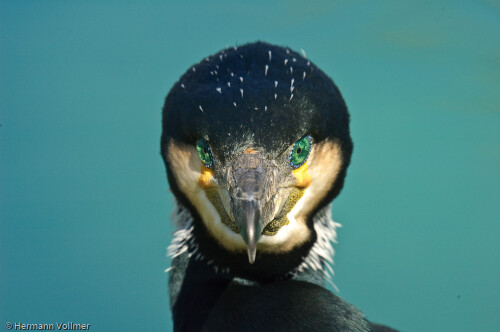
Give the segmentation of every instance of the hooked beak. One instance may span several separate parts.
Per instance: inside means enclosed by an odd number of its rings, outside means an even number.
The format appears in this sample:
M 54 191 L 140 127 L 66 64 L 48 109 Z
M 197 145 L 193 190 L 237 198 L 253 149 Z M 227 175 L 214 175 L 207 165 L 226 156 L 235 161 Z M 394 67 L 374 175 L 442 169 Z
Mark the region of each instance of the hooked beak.
M 275 182 L 272 181 L 273 173 L 270 166 L 262 156 L 255 152 L 250 154 L 244 154 L 237 159 L 231 169 L 229 180 L 229 190 L 231 198 L 231 208 L 237 224 L 239 226 L 241 235 L 246 243 L 249 262 L 253 264 L 256 258 L 257 244 L 261 235 L 262 229 L 266 226 L 262 219 L 262 213 L 267 199 L 270 195 L 270 183 Z

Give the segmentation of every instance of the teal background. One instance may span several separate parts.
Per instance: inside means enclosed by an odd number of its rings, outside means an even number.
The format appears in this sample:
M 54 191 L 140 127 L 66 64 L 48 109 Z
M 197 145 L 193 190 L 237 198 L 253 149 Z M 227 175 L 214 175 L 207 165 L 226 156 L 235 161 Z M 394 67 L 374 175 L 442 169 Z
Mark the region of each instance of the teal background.
M 308 57 L 336 81 L 352 113 L 352 135 L 356 147 L 344 190 L 333 205 L 333 217 L 344 226 L 339 231 L 334 280 L 344 298 L 365 312 L 369 319 L 406 331 L 500 331 L 500 228 L 499 217 L 500 177 L 500 5 L 498 1 L 203 1 L 0 1 L 0 11 L 0 331 L 6 322 L 41 323 L 67 322 L 90 323 L 92 331 L 158 331 L 171 329 L 165 270 L 169 265 L 165 253 L 173 229 L 168 218 L 173 204 L 159 152 L 161 108 L 168 89 L 190 65 L 226 46 L 260 40 L 306 50 Z

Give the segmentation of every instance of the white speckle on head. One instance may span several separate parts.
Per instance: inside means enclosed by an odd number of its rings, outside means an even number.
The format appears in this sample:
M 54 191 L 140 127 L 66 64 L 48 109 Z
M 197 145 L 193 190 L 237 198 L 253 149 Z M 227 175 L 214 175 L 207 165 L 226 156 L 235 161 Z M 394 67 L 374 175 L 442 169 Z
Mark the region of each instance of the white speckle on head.
M 209 74 L 214 75 L 214 72 L 212 71 L 209 72 L 211 73 Z
M 223 58 L 223 55 L 221 54 L 220 53 L 219 58 L 222 62 Z
M 286 66 L 288 62 L 288 59 L 285 59 L 284 62 L 285 67 Z
M 234 77 L 234 73 L 232 72 L 230 73 L 231 77 Z
M 214 72 L 217 76 L 218 74 L 217 70 L 214 70 Z
M 243 59 L 243 54 L 242 55 L 241 53 L 240 58 Z
M 274 87 L 276 88 L 278 84 L 278 81 L 274 81 Z
M 240 82 L 243 82 L 243 77 L 240 76 L 239 78 Z
M 276 101 L 277 97 L 277 93 L 274 94 L 274 98 Z
M 304 80 L 306 76 L 306 72 L 304 70 L 303 75 L 303 80 Z
M 206 60 L 205 61 L 209 62 L 210 61 L 208 57 L 204 59 Z
M 236 102 L 233 102 L 234 107 L 238 107 L 237 106 Z
M 306 53 L 304 49 L 302 49 L 300 50 L 304 58 L 306 58 L 306 56 L 307 58 Z
M 267 106 L 266 105 L 264 109 L 265 109 L 266 112 L 267 110 Z
M 254 107 L 254 110 L 258 110 L 258 107 Z
M 293 67 L 290 67 L 290 73 L 293 74 Z
M 291 101 L 294 95 L 293 96 L 293 92 L 290 97 L 289 101 Z
M 227 82 L 228 87 L 232 87 L 231 86 L 230 82 Z
M 267 76 L 267 72 L 268 72 L 269 67 L 266 63 L 265 68 L 265 76 Z
M 240 89 L 241 97 L 243 98 L 244 93 L 243 89 Z
M 215 89 L 217 90 L 216 91 L 220 93 L 221 95 L 222 91 L 221 93 L 221 88 L 219 87 Z
M 237 51 L 238 47 L 237 49 L 237 46 L 234 46 L 234 50 Z
M 290 50 L 288 49 L 286 49 L 286 54 L 290 54 Z
M 307 61 L 307 66 L 310 66 L 311 62 L 310 64 L 310 61 Z
M 298 60 L 294 57 L 293 56 L 292 60 L 294 63 Z
M 268 51 L 269 61 L 271 61 L 272 57 L 272 53 L 270 50 Z
M 219 66 L 218 65 L 214 66 L 218 69 L 219 69 Z
M 196 68 L 194 67 L 192 67 L 192 71 L 195 72 L 196 72 Z
M 203 113 L 204 111 L 201 105 L 199 105 L 199 108 Z
M 185 85 L 183 84 L 179 85 L 184 89 L 185 89 Z

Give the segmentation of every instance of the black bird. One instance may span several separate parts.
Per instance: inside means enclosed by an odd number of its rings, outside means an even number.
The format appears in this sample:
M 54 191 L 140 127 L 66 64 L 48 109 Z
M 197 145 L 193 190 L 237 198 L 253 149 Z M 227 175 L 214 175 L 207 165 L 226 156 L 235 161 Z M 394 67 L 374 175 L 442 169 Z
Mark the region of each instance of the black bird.
M 330 278 L 337 224 L 331 219 L 330 204 L 342 188 L 353 147 L 349 130 L 349 114 L 340 92 L 331 79 L 304 56 L 289 49 L 259 42 L 237 47 L 224 49 L 190 68 L 173 87 L 167 96 L 163 110 L 161 153 L 165 163 L 169 182 L 178 204 L 173 215 L 178 227 L 168 251 L 173 258 L 169 278 L 169 288 L 175 331 L 384 331 L 385 327 L 369 323 L 358 310 L 323 287 L 324 283 Z

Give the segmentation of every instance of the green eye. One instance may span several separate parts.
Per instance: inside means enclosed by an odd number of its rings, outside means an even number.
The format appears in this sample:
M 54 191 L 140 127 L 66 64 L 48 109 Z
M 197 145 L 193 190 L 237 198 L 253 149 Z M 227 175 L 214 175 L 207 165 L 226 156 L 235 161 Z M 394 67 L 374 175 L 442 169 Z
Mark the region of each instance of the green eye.
M 295 143 L 290 153 L 289 162 L 290 166 L 294 169 L 296 169 L 303 165 L 309 156 L 312 145 L 312 139 L 309 135 L 302 138 Z
M 212 166 L 213 162 L 213 158 L 210 147 L 209 146 L 205 139 L 199 139 L 196 143 L 196 149 L 199 157 L 202 162 L 205 166 L 209 168 Z

